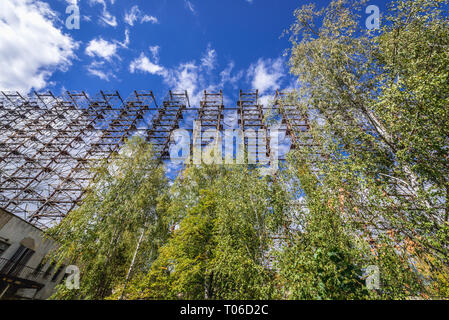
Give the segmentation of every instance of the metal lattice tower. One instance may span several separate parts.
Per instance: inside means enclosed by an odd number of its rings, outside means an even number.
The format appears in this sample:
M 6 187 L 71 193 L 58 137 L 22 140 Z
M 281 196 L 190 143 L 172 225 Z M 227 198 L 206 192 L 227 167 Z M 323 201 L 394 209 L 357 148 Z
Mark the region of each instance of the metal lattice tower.
M 295 149 L 299 148 L 303 146 L 312 146 L 311 137 L 307 134 L 310 130 L 310 125 L 309 120 L 307 115 L 300 112 L 298 106 L 294 103 L 289 101 L 287 92 L 276 91 L 275 99 L 274 100 L 274 104 L 282 116 L 282 123 L 286 125 L 286 135 L 291 137 L 292 143 L 291 149 Z
M 203 148 L 209 144 L 211 139 L 216 139 L 216 143 L 220 143 L 222 141 L 219 133 L 223 128 L 223 119 L 224 117 L 223 112 L 224 108 L 222 91 L 215 93 L 210 93 L 205 90 L 203 94 L 203 98 L 200 102 L 200 107 L 198 111 L 196 123 L 201 126 L 201 130 L 198 132 L 194 132 L 195 136 L 193 136 L 193 144 L 197 147 Z M 216 133 L 212 138 L 207 132 L 215 129 Z M 216 157 L 221 159 L 222 154 L 217 154 Z M 201 140 L 199 137 L 201 134 Z
M 134 91 L 127 99 L 123 99 L 118 92 L 100 92 L 97 96 L 91 97 L 84 92 L 68 92 L 59 98 L 51 93 L 35 93 L 29 96 L 24 96 L 16 92 L 0 92 L 0 207 L 40 227 L 48 227 L 57 223 L 69 213 L 82 199 L 84 191 L 93 177 L 90 168 L 98 161 L 108 159 L 113 153 L 118 151 L 127 138 L 136 135 L 142 136 L 154 146 L 158 160 L 163 161 L 170 158 L 170 147 L 173 142 L 172 133 L 179 128 L 185 112 L 197 112 L 196 120 L 201 126 L 201 134 L 211 129 L 221 132 L 225 123 L 225 112 L 236 112 L 238 129 L 245 133 L 244 145 L 247 149 L 258 148 L 255 164 L 267 160 L 270 150 L 270 127 L 265 123 L 264 116 L 268 109 L 260 104 L 258 91 L 252 92 L 240 92 L 237 107 L 225 108 L 223 100 L 223 92 L 205 92 L 198 108 L 191 107 L 187 92 L 170 92 L 159 107 L 152 91 Z M 298 115 L 292 113 L 285 117 L 290 134 L 294 132 L 290 118 Z M 207 136 L 198 141 L 201 147 L 207 146 L 209 142 Z M 192 134 L 191 141 L 195 144 L 195 138 Z M 250 132 L 259 133 L 253 136 Z
M 63 98 L 56 98 L 51 92 L 44 94 L 36 93 L 28 98 L 14 92 L 2 92 L 0 98 L 0 127 L 1 131 L 0 142 L 0 207 L 41 227 L 46 227 L 58 222 L 71 210 L 82 197 L 83 191 L 92 177 L 89 170 L 92 161 L 109 158 L 113 152 L 117 151 L 126 138 L 142 130 L 137 128 L 142 125 L 145 129 L 144 116 L 150 109 L 150 104 L 155 101 L 152 93 L 136 94 L 124 101 L 118 92 L 110 93 L 101 92 L 97 98 L 91 98 L 85 93 L 69 93 Z
M 240 89 L 239 99 L 237 103 L 238 109 L 237 111 L 239 116 L 238 122 L 240 127 L 245 133 L 245 144 L 248 151 L 258 155 L 254 162 L 260 162 L 267 161 L 270 153 L 270 135 L 269 130 L 264 119 L 265 111 L 269 109 L 259 103 L 259 95 L 258 90 L 251 92 L 244 92 Z M 258 131 L 257 137 L 252 134 L 248 134 L 251 130 Z M 257 152 L 253 151 L 257 149 Z M 263 159 L 260 157 L 266 157 Z
M 179 128 L 179 122 L 183 117 L 183 112 L 186 108 L 190 108 L 190 104 L 188 95 L 186 91 L 182 93 L 176 93 L 169 91 L 168 97 L 164 100 L 162 108 L 159 108 L 158 114 L 153 121 L 150 129 L 147 134 L 147 139 L 153 146 L 156 152 L 156 155 L 159 159 L 164 160 L 169 159 L 169 150 L 171 139 L 171 133 L 175 130 Z
M 223 121 L 223 112 L 224 108 L 223 99 L 223 94 L 221 90 L 219 93 L 208 93 L 205 89 L 203 99 L 200 103 L 200 108 L 198 111 L 198 119 L 201 123 L 202 129 L 211 129 L 222 130 L 223 128 L 222 119 Z

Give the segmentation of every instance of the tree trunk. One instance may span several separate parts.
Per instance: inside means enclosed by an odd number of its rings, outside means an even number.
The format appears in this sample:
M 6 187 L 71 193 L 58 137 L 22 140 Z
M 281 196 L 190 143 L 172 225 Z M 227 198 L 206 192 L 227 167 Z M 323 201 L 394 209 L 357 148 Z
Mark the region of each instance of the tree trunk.
M 145 231 L 146 230 L 142 229 L 141 234 L 139 238 L 137 246 L 129 269 L 126 277 L 124 287 L 123 289 L 120 297 L 119 300 L 123 300 L 124 295 L 127 287 L 127 284 L 128 282 L 134 266 L 136 257 L 139 249 L 142 242 Z
M 377 118 L 377 116 L 371 111 L 363 107 L 363 110 L 374 127 L 383 140 L 385 141 L 392 150 L 393 154 L 397 151 L 394 145 L 394 138 Z M 408 164 L 401 164 L 401 168 L 407 176 L 414 196 L 417 198 L 419 197 L 419 185 L 417 177 Z M 431 208 L 430 203 L 426 200 L 424 200 L 424 204 L 428 210 Z

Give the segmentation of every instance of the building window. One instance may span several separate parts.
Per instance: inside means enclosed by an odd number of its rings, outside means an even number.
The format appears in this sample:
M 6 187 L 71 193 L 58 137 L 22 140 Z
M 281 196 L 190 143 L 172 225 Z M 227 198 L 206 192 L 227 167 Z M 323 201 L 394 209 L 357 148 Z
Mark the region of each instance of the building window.
M 2 273 L 18 277 L 24 268 L 31 257 L 34 253 L 34 250 L 32 250 L 22 245 L 20 245 L 20 246 L 14 254 L 8 261 L 1 271 Z
M 52 261 L 49 266 L 45 272 L 43 278 L 46 279 L 51 275 L 54 269 L 55 265 L 54 261 L 53 263 Z
M 9 244 L 3 241 L 0 241 L 0 257 L 2 256 L 4 252 L 8 249 L 9 245 Z
M 65 268 L 65 266 L 63 265 L 61 265 L 53 276 L 51 280 L 52 282 L 56 282 L 56 281 L 61 273 Z
M 44 259 L 42 259 L 38 266 L 36 268 L 33 272 L 34 277 L 35 276 L 38 276 L 42 271 L 42 270 L 45 265 Z

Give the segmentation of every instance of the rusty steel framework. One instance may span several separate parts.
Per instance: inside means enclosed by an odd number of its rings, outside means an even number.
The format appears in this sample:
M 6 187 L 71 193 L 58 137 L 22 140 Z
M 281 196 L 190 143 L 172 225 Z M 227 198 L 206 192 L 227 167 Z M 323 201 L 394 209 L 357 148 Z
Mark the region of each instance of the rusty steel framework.
M 289 92 L 282 92 L 277 90 L 275 96 L 274 101 L 274 105 L 282 117 L 282 123 L 286 125 L 286 135 L 291 137 L 292 142 L 291 149 L 296 149 L 302 146 L 311 146 L 311 138 L 307 135 L 310 129 L 310 123 L 307 115 L 300 112 L 295 100 L 295 102 L 291 102 L 288 98 Z
M 211 129 L 219 130 L 219 131 L 223 129 L 223 125 L 222 121 L 224 117 L 223 113 L 224 109 L 223 96 L 223 92 L 221 91 L 217 93 L 209 93 L 206 91 L 204 91 L 203 99 L 200 103 L 200 107 L 198 111 L 198 121 L 200 121 L 202 129 L 206 130 Z
M 270 151 L 270 134 L 264 118 L 265 112 L 269 109 L 259 103 L 259 93 L 257 89 L 255 92 L 244 92 L 240 89 L 239 99 L 237 103 L 239 119 L 238 118 L 239 127 L 245 132 L 258 131 L 260 135 L 256 138 L 250 134 L 245 137 L 245 144 L 249 152 L 252 152 L 257 155 L 256 162 L 269 160 Z M 253 151 L 257 149 L 257 153 Z
M 152 91 L 133 92 L 127 99 L 123 99 L 118 92 L 100 92 L 97 96 L 91 97 L 84 92 L 68 92 L 59 98 L 51 93 L 35 93 L 29 96 L 24 96 L 16 92 L 0 92 L 0 207 L 40 227 L 47 227 L 57 223 L 79 203 L 92 176 L 90 169 L 92 162 L 109 158 L 112 153 L 116 152 L 127 138 L 137 134 L 143 137 L 153 145 L 157 156 L 161 161 L 169 159 L 172 133 L 179 125 L 186 111 L 197 110 L 196 120 L 200 122 L 203 131 L 210 129 L 221 131 L 225 124 L 225 112 L 235 112 L 238 119 L 237 127 L 244 131 L 258 130 L 262 132 L 262 139 L 254 139 L 250 136 L 246 137 L 245 142 L 247 148 L 256 147 L 268 156 L 270 152 L 269 126 L 265 125 L 264 116 L 268 109 L 260 103 L 258 91 L 250 92 L 240 91 L 237 107 L 224 108 L 223 91 L 213 93 L 205 91 L 199 108 L 192 107 L 187 92 L 169 92 L 160 107 Z M 295 125 L 290 118 L 298 115 L 293 111 L 284 118 L 287 125 L 286 132 L 293 135 Z M 205 146 L 207 140 L 200 143 Z
M 168 97 L 164 100 L 162 108 L 158 109 L 158 113 L 152 122 L 150 129 L 147 133 L 147 139 L 153 146 L 156 152 L 156 156 L 161 160 L 165 160 L 169 159 L 169 148 L 171 140 L 171 133 L 175 130 L 179 128 L 179 122 L 183 117 L 183 112 L 188 108 L 190 108 L 190 104 L 188 95 L 186 91 L 182 93 L 176 93 L 169 91 Z
M 39 93 L 26 97 L 16 92 L 2 92 L 0 98 L 0 207 L 5 209 L 40 227 L 45 227 L 59 221 L 79 202 L 88 183 L 92 177 L 89 169 L 92 161 L 108 159 L 113 152 L 117 151 L 125 139 L 135 134 L 145 136 L 154 144 L 160 158 L 166 157 L 169 141 L 166 136 L 177 126 L 182 108 L 186 107 L 187 94 L 170 94 L 162 108 L 158 107 L 153 92 L 135 92 L 125 101 L 118 92 L 106 93 L 101 91 L 97 97 L 91 98 L 84 92 L 77 93 L 69 92 L 63 97 L 57 97 L 50 93 L 43 94 Z
M 324 159 L 328 159 L 329 155 L 321 153 L 323 151 L 318 151 L 316 147 L 319 147 L 310 134 L 311 126 L 308 115 L 301 113 L 298 105 L 296 104 L 298 101 L 289 97 L 290 93 L 286 92 L 276 91 L 274 102 L 274 106 L 277 112 L 281 114 L 282 118 L 282 122 L 286 127 L 286 135 L 291 138 L 291 149 L 299 149 L 303 147 L 307 147 L 311 150 L 317 150 L 312 153 L 314 156 L 313 161 L 320 161 Z M 393 179 L 390 180 L 387 195 L 393 199 L 406 198 L 412 201 L 413 199 L 412 193 L 404 183 Z M 314 170 L 313 166 L 311 169 Z

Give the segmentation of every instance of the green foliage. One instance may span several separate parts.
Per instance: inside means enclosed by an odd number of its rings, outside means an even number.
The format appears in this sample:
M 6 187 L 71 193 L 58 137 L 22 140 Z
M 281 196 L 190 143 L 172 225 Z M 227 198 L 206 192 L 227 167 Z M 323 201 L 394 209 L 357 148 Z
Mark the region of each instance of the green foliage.
M 380 266 L 384 284 L 381 296 L 395 298 L 424 294 L 429 287 L 417 275 L 424 271 L 411 272 L 411 260 L 415 259 L 430 267 L 435 272 L 449 263 L 447 243 L 449 239 L 447 202 L 448 196 L 448 120 L 447 113 L 449 58 L 449 27 L 446 12 L 441 12 L 446 1 L 421 0 L 417 1 L 393 1 L 381 20 L 382 29 L 378 31 L 363 30 L 360 13 L 364 1 L 335 0 L 326 8 L 317 11 L 312 4 L 296 11 L 297 22 L 291 27 L 291 70 L 298 78 L 300 88 L 296 97 L 292 97 L 300 110 L 311 119 L 310 137 L 314 142 L 314 147 L 304 148 L 296 156 L 300 163 L 312 168 L 323 190 L 306 192 L 307 202 L 313 215 L 318 214 L 318 207 L 312 207 L 324 192 L 333 203 L 340 203 L 340 213 L 349 232 L 359 235 L 373 246 L 373 251 L 376 256 L 376 265 Z M 298 178 L 302 182 L 307 179 L 303 172 Z
M 284 209 L 286 193 L 277 185 L 260 178 L 257 170 L 250 170 L 242 166 L 219 167 L 215 166 L 188 167 L 172 188 L 172 204 L 169 211 L 181 221 L 166 246 L 161 249 L 161 254 L 144 280 L 135 284 L 133 288 L 135 294 L 130 298 L 159 299 L 257 299 L 274 297 L 274 273 L 269 267 L 269 250 L 271 246 L 271 236 L 280 231 L 279 217 Z M 185 199 L 189 199 L 191 206 L 185 207 Z
M 297 77 L 299 89 L 280 103 L 280 107 L 296 105 L 300 113 L 309 118 L 310 131 L 296 133 L 305 146 L 290 154 L 286 167 L 275 177 L 262 178 L 256 166 L 187 166 L 171 187 L 167 186 L 162 168 L 153 158 L 152 148 L 137 138 L 128 143 L 121 154 L 115 155 L 96 169 L 96 177 L 80 207 L 48 233 L 62 244 L 53 257 L 60 262 L 76 264 L 81 268 L 81 290 L 68 290 L 61 285 L 54 298 L 77 299 L 116 299 L 123 295 L 127 299 L 406 299 L 412 297 L 448 298 L 449 260 L 449 165 L 449 112 L 449 37 L 448 12 L 443 11 L 444 0 L 414 0 L 394 1 L 381 20 L 382 30 L 373 31 L 365 30 L 361 13 L 366 1 L 333 0 L 328 7 L 318 10 L 311 4 L 295 11 L 296 22 L 290 29 L 292 46 L 290 60 L 291 73 Z M 365 284 L 365 270 L 370 266 L 378 266 L 380 273 L 380 289 L 368 289 Z M 140 227 L 144 230 L 144 241 L 140 242 Z
M 282 295 L 288 299 L 357 299 L 368 298 L 369 294 L 364 285 L 362 269 L 374 263 L 369 261 L 367 249 L 357 235 L 351 233 L 339 211 L 339 204 L 327 194 L 322 186 L 318 185 L 317 180 L 303 163 L 298 171 L 286 173 L 299 178 L 300 187 L 304 192 L 306 210 L 299 208 L 295 219 L 299 226 L 297 231 L 293 235 L 289 246 L 285 247 L 279 254 L 277 265 L 279 271 Z
M 105 161 L 95 168 L 95 178 L 80 207 L 71 212 L 59 225 L 47 232 L 61 244 L 51 258 L 61 263 L 69 263 L 79 266 L 81 273 L 80 290 L 67 290 L 63 283 L 54 297 L 58 299 L 102 299 L 112 294 L 112 289 L 123 284 L 138 241 L 141 228 L 145 233 L 145 239 L 141 247 L 138 261 L 135 268 L 136 272 L 143 272 L 156 257 L 159 246 L 168 235 L 168 227 L 162 211 L 158 206 L 159 198 L 167 184 L 163 170 L 154 159 L 152 149 L 140 139 L 136 138 L 127 143 L 119 154 L 114 154 L 109 161 Z

